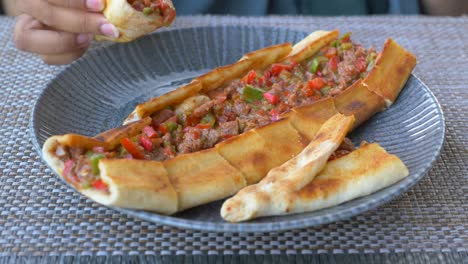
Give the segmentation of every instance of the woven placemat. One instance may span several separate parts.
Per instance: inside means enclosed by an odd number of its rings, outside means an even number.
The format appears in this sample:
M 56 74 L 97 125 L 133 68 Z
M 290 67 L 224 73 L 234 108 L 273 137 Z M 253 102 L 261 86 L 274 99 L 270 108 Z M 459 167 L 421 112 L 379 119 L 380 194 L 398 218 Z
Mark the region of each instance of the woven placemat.
M 28 124 L 33 104 L 47 84 L 63 67 L 46 66 L 35 56 L 15 50 L 11 37 L 14 21 L 10 18 L 0 18 L 0 139 L 0 256 L 25 255 L 49 256 L 68 255 L 146 255 L 185 254 L 243 254 L 376 253 L 415 252 L 468 252 L 468 113 L 468 18 L 386 17 L 339 17 L 335 18 L 287 17 L 245 18 L 209 17 L 180 17 L 175 24 L 176 28 L 196 26 L 235 24 L 288 27 L 307 31 L 337 28 L 343 31 L 354 31 L 354 38 L 367 45 L 379 46 L 388 37 L 392 37 L 417 55 L 419 62 L 415 72 L 437 96 L 445 113 L 447 129 L 447 138 L 441 157 L 427 176 L 409 191 L 386 205 L 350 219 L 314 228 L 275 233 L 239 234 L 208 233 L 173 228 L 130 218 L 100 206 L 79 195 L 56 178 L 36 153 L 30 141 Z

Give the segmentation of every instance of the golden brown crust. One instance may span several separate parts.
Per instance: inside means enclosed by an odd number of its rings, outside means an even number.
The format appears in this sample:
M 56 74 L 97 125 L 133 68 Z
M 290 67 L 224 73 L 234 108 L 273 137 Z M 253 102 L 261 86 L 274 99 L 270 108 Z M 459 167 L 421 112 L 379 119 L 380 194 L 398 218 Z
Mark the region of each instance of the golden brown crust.
M 163 109 L 168 106 L 180 103 L 186 99 L 197 94 L 201 91 L 203 86 L 201 82 L 195 79 L 188 84 L 181 87 L 168 93 L 152 99 L 146 102 L 139 104 L 131 114 L 125 119 L 124 124 L 126 124 L 137 121 L 141 119 L 149 116 L 154 113 Z
M 389 107 L 396 99 L 411 73 L 416 64 L 416 59 L 414 55 L 404 49 L 393 40 L 391 39 L 387 39 L 384 45 L 382 52 L 378 55 L 374 68 L 369 73 L 363 81 L 364 85 L 371 91 L 374 92 L 383 98 Z
M 333 116 L 338 113 L 332 98 L 326 98 L 315 102 L 313 104 L 301 106 L 293 109 L 289 117 L 294 128 L 302 135 L 310 141 L 315 137 L 316 133 L 320 128 L 327 120 Z
M 103 12 L 103 13 L 107 20 L 117 27 L 120 33 L 119 38 L 115 39 L 109 38 L 105 36 L 96 36 L 97 41 L 106 40 L 116 42 L 128 42 L 150 33 L 163 26 L 171 23 L 173 20 L 164 22 L 164 18 L 159 15 L 154 14 L 150 15 L 146 15 L 134 9 L 128 2 L 128 0 L 106 0 L 106 7 Z M 163 0 L 164 4 L 168 4 L 175 14 L 175 10 L 171 0 Z
M 288 213 L 294 202 L 294 194 L 314 179 L 317 174 L 324 168 L 329 157 L 339 146 L 352 126 L 354 121 L 354 117 L 336 114 L 324 123 L 313 140 L 304 148 L 302 148 L 300 153 L 289 159 L 285 163 L 278 167 L 274 167 L 269 171 L 267 176 L 258 183 L 240 191 L 233 197 L 227 200 L 223 205 L 221 211 L 221 215 L 225 220 L 233 222 L 244 221 L 255 217 Z
M 299 191 L 297 193 L 298 205 L 295 209 L 300 212 L 316 210 L 336 205 L 355 198 L 369 194 L 390 185 L 403 178 L 409 175 L 408 169 L 398 157 L 389 154 L 381 147 L 376 143 L 364 145 L 347 155 L 328 163 L 324 170 L 311 182 Z
M 93 138 L 102 142 L 106 142 L 106 149 L 113 149 L 119 145 L 122 138 L 127 137 L 132 137 L 135 135 L 139 134 L 142 129 L 146 126 L 150 125 L 152 120 L 148 117 L 138 121 L 119 127 L 109 130 L 97 135 Z M 67 146 L 74 146 L 74 144 L 71 144 Z
M 266 175 L 268 168 L 265 168 L 265 164 L 268 157 L 265 151 L 266 147 L 266 143 L 261 136 L 260 136 L 252 130 L 246 132 L 239 136 L 228 139 L 216 145 L 215 147 L 219 154 L 233 166 L 242 172 L 245 177 L 248 185 L 258 181 Z
M 216 149 L 200 151 L 189 155 L 182 155 L 164 162 L 164 166 L 168 172 L 169 178 L 178 195 L 178 211 L 180 211 L 227 197 L 233 194 L 242 188 L 246 186 L 246 182 L 242 173 L 231 165 L 219 155 Z
M 361 79 L 333 98 L 335 105 L 337 109 L 341 114 L 350 115 L 354 115 L 356 119 L 354 126 L 354 128 L 359 126 L 375 114 L 385 109 L 385 102 L 381 97 L 374 93 L 369 90 L 363 85 Z
M 292 45 L 289 43 L 285 43 L 283 44 L 275 45 L 251 52 L 244 55 L 240 60 L 250 60 L 252 63 L 252 69 L 257 69 L 261 70 L 268 66 L 285 58 L 292 50 Z
M 176 192 L 169 180 L 166 170 L 161 162 L 153 161 L 132 160 L 118 159 L 104 159 L 99 164 L 102 181 L 108 185 L 109 189 L 109 193 L 90 189 L 81 190 L 82 193 L 101 204 L 136 209 L 149 210 L 164 214 L 172 214 L 176 212 L 178 207 L 178 200 Z
M 222 86 L 226 84 L 239 76 L 241 76 L 251 69 L 253 63 L 249 60 L 242 60 L 233 64 L 225 66 L 219 67 L 195 79 L 199 81 L 202 85 L 202 91 L 207 92 L 211 90 Z

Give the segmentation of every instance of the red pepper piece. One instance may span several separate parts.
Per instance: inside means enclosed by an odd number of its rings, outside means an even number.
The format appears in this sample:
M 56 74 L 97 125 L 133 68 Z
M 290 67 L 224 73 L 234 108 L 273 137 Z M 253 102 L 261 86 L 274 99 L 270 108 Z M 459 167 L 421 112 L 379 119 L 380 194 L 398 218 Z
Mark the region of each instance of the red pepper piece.
M 326 83 L 325 82 L 322 77 L 318 77 L 308 81 L 308 87 L 312 89 L 316 89 L 317 90 L 324 87 Z
M 251 70 L 242 80 L 243 83 L 246 84 L 252 84 L 256 77 L 257 77 L 257 73 L 253 70 Z
M 148 151 L 152 151 L 153 149 L 153 143 L 147 136 L 142 134 L 141 136 L 140 134 L 139 140 L 140 138 L 140 142 L 144 149 Z
M 138 149 L 137 145 L 128 138 L 122 138 L 121 141 L 122 146 L 134 157 L 132 158 L 141 159 L 145 159 L 145 157 L 143 153 Z
M 278 103 L 279 99 L 279 97 L 277 95 L 267 92 L 263 94 L 263 96 L 269 103 L 274 104 Z
M 91 185 L 96 189 L 101 191 L 105 191 L 109 189 L 108 188 L 107 184 L 106 184 L 100 179 L 93 181 Z
M 335 73 L 338 69 L 338 57 L 336 56 L 334 56 L 330 58 L 329 62 L 329 66 Z
M 158 135 L 156 131 L 155 131 L 153 127 L 149 126 L 147 126 L 142 129 L 142 130 L 146 135 L 149 138 L 156 138 Z
M 201 129 L 207 129 L 211 128 L 211 124 L 198 124 L 194 127 Z
M 271 74 L 274 76 L 276 76 L 280 74 L 283 70 L 288 70 L 289 72 L 292 68 L 292 66 L 291 65 L 279 64 L 273 64 L 271 67 Z

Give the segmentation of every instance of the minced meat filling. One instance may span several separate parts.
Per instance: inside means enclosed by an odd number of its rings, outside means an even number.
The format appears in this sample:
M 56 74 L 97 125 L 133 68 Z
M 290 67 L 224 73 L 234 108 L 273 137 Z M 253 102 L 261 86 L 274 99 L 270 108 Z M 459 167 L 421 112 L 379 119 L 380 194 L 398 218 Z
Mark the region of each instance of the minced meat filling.
M 234 80 L 227 85 L 211 91 L 204 95 L 199 95 L 188 99 L 179 105 L 159 111 L 152 116 L 152 124 L 144 128 L 140 134 L 133 137 L 123 139 L 120 146 L 115 151 L 102 153 L 100 157 L 132 158 L 163 161 L 181 154 L 194 152 L 204 149 L 212 148 L 216 144 L 226 139 L 260 126 L 266 125 L 278 119 L 280 115 L 291 110 L 291 108 L 312 103 L 320 99 L 336 95 L 347 87 L 367 74 L 373 66 L 377 55 L 374 49 L 365 50 L 362 46 L 351 41 L 349 34 L 345 35 L 320 51 L 313 57 L 300 64 L 294 62 L 274 64 L 264 71 L 251 71 L 242 78 Z M 71 178 L 77 177 L 89 184 L 93 185 L 96 175 L 87 167 L 92 167 L 94 161 L 81 150 L 71 149 L 66 151 L 56 150 L 61 153 L 69 152 L 63 155 L 64 162 L 70 158 L 74 163 L 68 165 Z M 349 153 L 352 148 L 347 140 L 340 149 L 331 158 L 335 158 Z M 134 1 L 133 5 L 146 1 Z

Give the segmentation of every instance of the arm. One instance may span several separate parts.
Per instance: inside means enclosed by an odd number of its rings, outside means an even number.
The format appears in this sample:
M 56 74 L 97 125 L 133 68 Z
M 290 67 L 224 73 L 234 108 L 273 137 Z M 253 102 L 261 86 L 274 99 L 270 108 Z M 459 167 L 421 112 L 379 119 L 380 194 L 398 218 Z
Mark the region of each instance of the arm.
M 7 15 L 11 16 L 15 16 L 19 14 L 19 13 L 15 5 L 15 0 L 3 0 L 3 6 Z

